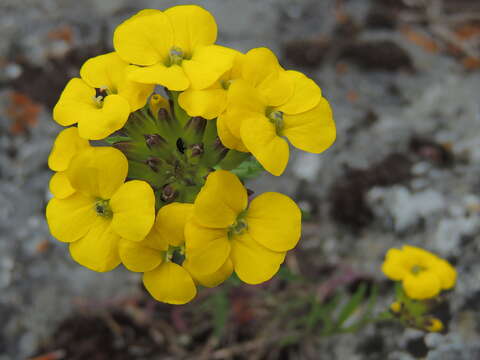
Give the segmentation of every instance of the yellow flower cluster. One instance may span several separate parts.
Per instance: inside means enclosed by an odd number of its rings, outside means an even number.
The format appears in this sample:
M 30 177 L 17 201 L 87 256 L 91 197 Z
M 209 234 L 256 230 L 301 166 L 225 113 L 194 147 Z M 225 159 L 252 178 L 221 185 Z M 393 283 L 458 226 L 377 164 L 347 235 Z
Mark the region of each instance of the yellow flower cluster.
M 448 290 L 454 287 L 456 280 L 456 271 L 448 262 L 427 251 L 416 247 L 406 245 L 399 249 L 390 249 L 386 255 L 382 270 L 387 277 L 398 282 L 396 286 L 396 299 L 390 306 L 391 314 L 404 325 L 430 332 L 441 332 L 444 328 L 442 321 L 432 315 L 432 311 L 441 300 L 438 296 L 442 290 Z
M 268 191 L 250 200 L 247 190 L 235 171 L 240 164 L 252 156 L 270 173 L 281 176 L 287 164 L 289 155 L 288 141 L 297 148 L 314 153 L 321 153 L 334 142 L 336 132 L 331 109 L 317 85 L 303 74 L 282 68 L 274 54 L 266 48 L 252 49 L 245 54 L 216 44 L 217 26 L 211 14 L 199 6 L 174 6 L 164 11 L 150 9 L 141 11 L 118 26 L 113 37 L 115 51 L 89 59 L 80 69 L 80 76 L 69 81 L 53 111 L 53 119 L 65 128 L 57 137 L 48 161 L 50 167 L 55 173 L 50 182 L 51 199 L 47 207 L 46 216 L 52 234 L 57 240 L 68 243 L 72 259 L 92 270 L 102 272 L 112 270 L 121 263 L 131 271 L 143 273 L 143 284 L 155 299 L 172 304 L 183 304 L 195 298 L 197 285 L 213 287 L 223 282 L 234 272 L 246 283 L 256 284 L 269 280 L 278 270 L 287 252 L 297 245 L 301 232 L 301 214 L 297 205 L 285 195 Z M 163 86 L 164 97 L 154 91 L 157 86 Z M 89 140 L 103 140 L 91 144 Z
M 455 285 L 456 279 L 456 271 L 448 262 L 427 251 L 416 247 L 405 245 L 401 250 L 397 249 L 391 249 L 387 252 L 385 260 L 381 269 L 387 277 L 396 281 L 401 281 L 404 290 L 407 296 L 412 299 L 421 300 L 432 298 L 437 296 L 441 291 L 450 289 Z

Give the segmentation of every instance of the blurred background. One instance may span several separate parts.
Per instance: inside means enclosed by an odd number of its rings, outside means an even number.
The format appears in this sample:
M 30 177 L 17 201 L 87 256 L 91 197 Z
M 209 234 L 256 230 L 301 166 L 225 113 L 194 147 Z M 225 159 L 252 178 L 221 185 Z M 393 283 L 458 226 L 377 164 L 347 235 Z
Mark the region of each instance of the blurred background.
M 244 51 L 265 45 L 275 51 L 284 67 L 305 72 L 321 86 L 324 96 L 332 103 L 339 136 L 334 146 L 320 156 L 296 152 L 284 177 L 265 176 L 248 184 L 255 192 L 278 191 L 290 195 L 301 204 L 305 214 L 303 238 L 276 278 L 260 286 L 242 286 L 234 278 L 220 288 L 201 291 L 195 301 L 185 306 L 170 306 L 154 302 L 140 286 L 140 277 L 121 268 L 106 274 L 93 273 L 70 260 L 67 247 L 51 238 L 43 215 L 49 197 L 47 157 L 59 127 L 51 120 L 51 111 L 68 79 L 76 75 L 85 59 L 111 50 L 113 28 L 142 8 L 162 8 L 190 2 L 154 0 L 0 0 L 0 360 L 30 359 L 44 360 L 163 359 L 308 359 L 469 360 L 480 359 L 480 253 L 478 231 L 480 227 L 480 2 L 476 0 L 217 0 L 194 1 L 214 13 L 219 27 L 219 43 Z M 318 311 L 330 303 L 333 313 L 338 306 L 331 298 L 340 293 L 346 299 L 362 285 L 366 293 L 379 289 L 372 312 L 383 312 L 393 299 L 393 286 L 380 271 L 385 251 L 406 244 L 421 246 L 448 259 L 458 269 L 458 284 L 438 313 L 448 329 L 442 334 L 427 334 L 392 323 L 358 324 L 358 331 L 336 334 L 335 327 Z M 360 314 L 371 305 L 368 301 L 357 310 Z

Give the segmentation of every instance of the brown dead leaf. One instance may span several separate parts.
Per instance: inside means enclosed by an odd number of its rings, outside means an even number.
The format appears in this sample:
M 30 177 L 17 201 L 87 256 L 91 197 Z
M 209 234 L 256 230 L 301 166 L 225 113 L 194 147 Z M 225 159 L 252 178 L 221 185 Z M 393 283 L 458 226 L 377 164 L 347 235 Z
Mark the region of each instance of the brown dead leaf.
M 67 25 L 63 25 L 50 31 L 47 35 L 49 39 L 56 40 L 62 40 L 69 44 L 72 44 L 74 39 L 73 32 L 72 28 Z
M 432 53 L 436 53 L 439 51 L 439 47 L 437 43 L 428 35 L 417 30 L 409 26 L 402 26 L 400 30 L 403 36 L 410 42 L 416 45 L 422 47 L 426 51 Z
M 15 91 L 10 93 L 10 103 L 7 109 L 7 115 L 11 118 L 12 122 L 10 128 L 11 133 L 15 135 L 23 134 L 30 128 L 35 126 L 38 122 L 38 116 L 42 107 L 27 96 L 21 93 Z

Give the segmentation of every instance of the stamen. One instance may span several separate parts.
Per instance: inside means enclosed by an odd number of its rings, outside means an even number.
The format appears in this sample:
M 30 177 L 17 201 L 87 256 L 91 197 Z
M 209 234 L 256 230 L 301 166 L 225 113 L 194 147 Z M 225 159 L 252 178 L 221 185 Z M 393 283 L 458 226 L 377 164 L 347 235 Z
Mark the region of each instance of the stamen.
M 106 200 L 100 199 L 95 202 L 94 209 L 97 215 L 108 218 L 112 216 L 112 212 L 109 205 L 109 200 Z

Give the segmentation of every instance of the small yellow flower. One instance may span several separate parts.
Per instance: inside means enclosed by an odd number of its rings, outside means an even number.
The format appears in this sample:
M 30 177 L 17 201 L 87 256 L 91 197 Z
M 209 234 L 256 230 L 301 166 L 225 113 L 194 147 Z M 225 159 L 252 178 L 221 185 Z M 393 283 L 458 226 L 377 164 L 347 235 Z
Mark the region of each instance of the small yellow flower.
M 136 242 L 123 239 L 120 244 L 119 254 L 123 264 L 131 271 L 143 272 L 143 282 L 146 288 L 153 297 L 159 301 L 174 304 L 184 304 L 192 300 L 196 294 L 195 282 L 208 287 L 215 287 L 231 275 L 232 271 L 231 261 L 227 261 L 214 274 L 196 274 L 189 268 L 188 255 L 185 251 L 184 245 L 185 241 L 184 234 L 185 225 L 193 210 L 193 204 L 171 203 L 161 208 L 158 213 L 154 225 L 146 238 L 140 242 Z
M 48 164 L 50 169 L 57 172 L 52 177 L 49 184 L 50 192 L 57 198 L 66 198 L 75 192 L 68 179 L 66 172 L 73 157 L 79 152 L 90 147 L 89 141 L 80 137 L 78 134 L 78 129 L 75 127 L 71 127 L 61 131 L 55 140 L 54 144 L 48 159 Z
M 193 208 L 193 216 L 187 223 L 185 230 L 186 248 L 188 255 L 189 267 L 196 274 L 210 274 L 221 268 L 229 258 L 232 262 L 233 267 L 240 279 L 249 284 L 256 284 L 269 280 L 278 270 L 285 257 L 286 251 L 295 247 L 300 238 L 301 224 L 301 214 L 297 205 L 287 196 L 277 193 L 265 193 L 257 197 L 248 206 L 248 198 L 247 191 L 235 175 L 227 171 L 219 170 L 210 174 L 195 201 Z
M 213 45 L 217 37 L 217 26 L 214 18 L 209 12 L 199 6 L 191 5 L 171 7 L 165 11 L 151 9 L 143 10 L 118 26 L 115 31 L 113 40 L 115 49 L 123 60 L 137 66 L 131 66 L 129 73 L 129 79 L 141 83 L 162 85 L 173 91 L 183 91 L 191 86 L 196 89 L 203 89 L 210 86 L 233 65 L 233 57 L 231 51 L 218 45 Z
M 126 79 L 126 68 L 130 65 L 121 60 L 119 56 L 114 52 L 92 58 L 85 62 L 80 71 L 81 78 L 74 78 L 69 81 L 53 111 L 53 119 L 62 126 L 67 126 L 78 123 L 79 134 L 82 138 L 94 140 L 103 139 L 115 131 L 123 127 L 130 113 L 144 106 L 148 97 L 153 90 L 153 86 L 135 83 Z
M 425 330 L 431 332 L 439 332 L 443 331 L 444 327 L 442 321 L 437 318 L 436 318 L 431 317 L 427 319 L 427 323 L 425 326 Z
M 405 245 L 401 250 L 397 249 L 391 249 L 387 252 L 385 261 L 382 266 L 382 270 L 386 276 L 395 281 L 401 281 L 406 294 L 411 298 L 420 300 L 434 297 L 439 294 L 441 290 L 446 290 L 451 288 L 455 285 L 456 279 L 456 271 L 448 262 L 427 251 L 416 247 Z
M 292 145 L 302 150 L 314 153 L 319 153 L 325 150 L 334 142 L 336 135 L 335 125 L 331 109 L 328 102 L 321 95 L 320 88 L 310 79 L 297 71 L 286 71 L 281 68 L 275 56 L 268 50 L 264 48 L 251 50 L 246 56 L 242 69 L 242 79 L 235 81 L 229 89 L 227 110 L 218 119 L 218 132 L 223 144 L 238 151 L 251 152 L 267 171 L 278 176 L 282 174 L 288 162 L 289 156 L 289 148 L 286 137 Z
M 402 304 L 400 302 L 396 301 L 390 305 L 390 310 L 394 313 L 396 314 L 400 312 L 402 308 Z
M 181 107 L 191 116 L 199 116 L 209 120 L 216 118 L 225 111 L 227 104 L 227 97 L 228 89 L 235 80 L 241 77 L 241 69 L 243 60 L 245 56 L 241 53 L 232 49 L 231 49 L 235 57 L 233 67 L 227 71 L 212 85 L 205 89 L 196 89 L 192 87 L 180 93 L 178 100 Z
M 118 150 L 108 147 L 92 147 L 77 154 L 72 160 L 66 172 L 70 184 L 76 192 L 63 199 L 53 198 L 47 205 L 46 214 L 48 225 L 53 236 L 60 241 L 68 243 L 71 255 L 80 264 L 92 270 L 100 272 L 108 271 L 116 267 L 120 262 L 118 251 L 118 244 L 121 238 L 136 241 L 142 241 L 150 230 L 153 224 L 155 215 L 155 198 L 152 188 L 146 182 L 135 180 L 124 183 L 128 169 L 128 162 L 124 155 Z

